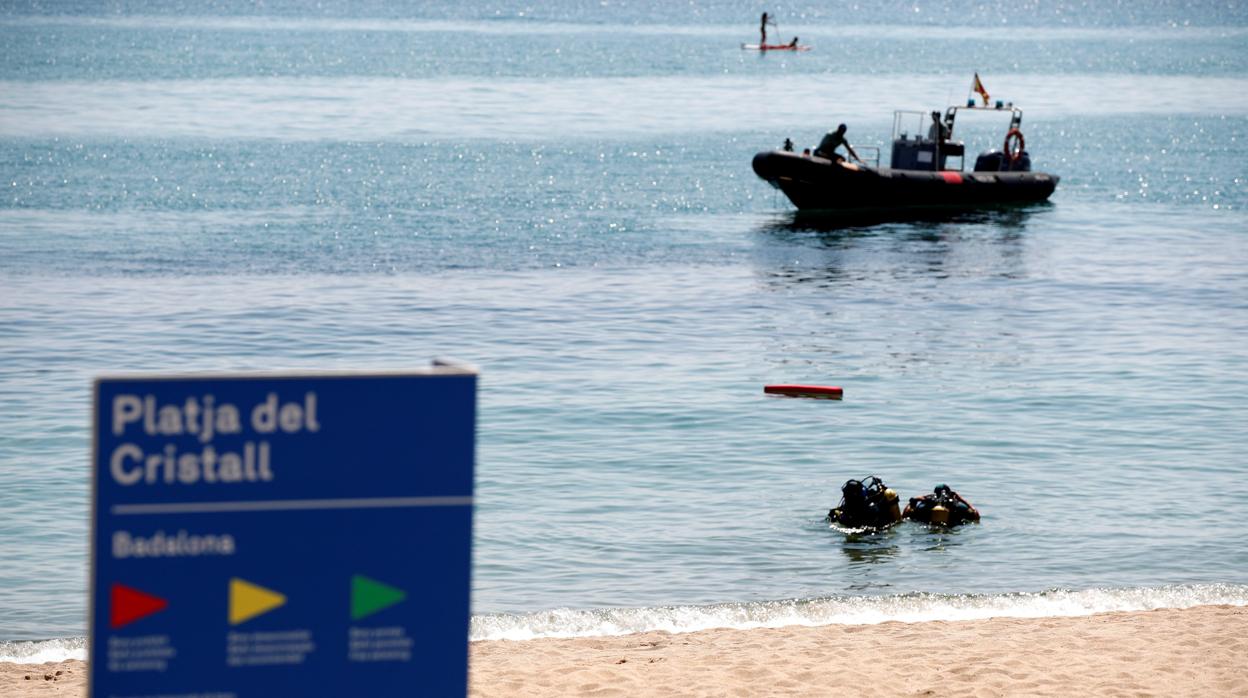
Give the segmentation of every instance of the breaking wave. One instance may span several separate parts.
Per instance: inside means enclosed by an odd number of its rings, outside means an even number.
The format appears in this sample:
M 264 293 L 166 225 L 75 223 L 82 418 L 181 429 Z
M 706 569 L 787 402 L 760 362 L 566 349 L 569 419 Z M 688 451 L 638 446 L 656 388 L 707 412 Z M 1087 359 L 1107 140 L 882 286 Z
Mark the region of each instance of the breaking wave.
M 37 664 L 74 659 L 85 660 L 87 655 L 86 638 L 79 637 L 75 638 L 65 638 L 37 641 L 0 641 L 0 662 L 10 662 L 22 664 Z
M 1148 588 L 1062 589 L 1001 594 L 947 594 L 913 593 L 884 596 L 849 596 L 703 605 L 576 610 L 562 609 L 520 614 L 480 614 L 471 619 L 470 640 L 519 640 L 619 635 L 655 631 L 683 633 L 715 628 L 753 629 L 791 626 L 858 625 L 888 622 L 962 621 L 999 617 L 1030 618 L 1092 615 L 1096 613 L 1178 609 L 1207 605 L 1248 606 L 1248 584 L 1192 584 Z M 31 664 L 86 658 L 86 639 L 81 637 L 33 641 L 0 641 L 0 662 Z
M 1090 615 L 1105 612 L 1137 611 L 1210 605 L 1248 605 L 1248 585 L 1228 584 L 1201 584 L 1123 589 L 1054 590 L 987 595 L 911 593 L 886 596 L 850 596 L 704 605 L 584 610 L 564 609 L 522 614 L 488 614 L 473 616 L 470 632 L 471 640 L 518 640 L 616 635 L 653 631 L 680 633 L 715 628 L 743 629 L 844 624 L 853 625 L 881 623 L 891 621 L 909 622 L 974 620 L 996 617 L 1049 617 Z

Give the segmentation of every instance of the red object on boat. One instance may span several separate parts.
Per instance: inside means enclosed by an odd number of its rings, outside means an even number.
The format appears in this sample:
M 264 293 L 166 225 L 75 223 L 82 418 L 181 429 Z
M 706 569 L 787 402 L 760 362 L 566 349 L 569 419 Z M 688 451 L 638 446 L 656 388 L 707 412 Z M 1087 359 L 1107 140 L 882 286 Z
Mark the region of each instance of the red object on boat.
M 764 393 L 794 397 L 802 397 L 828 399 L 843 399 L 843 389 L 835 386 L 800 385 L 788 384 L 764 385 Z

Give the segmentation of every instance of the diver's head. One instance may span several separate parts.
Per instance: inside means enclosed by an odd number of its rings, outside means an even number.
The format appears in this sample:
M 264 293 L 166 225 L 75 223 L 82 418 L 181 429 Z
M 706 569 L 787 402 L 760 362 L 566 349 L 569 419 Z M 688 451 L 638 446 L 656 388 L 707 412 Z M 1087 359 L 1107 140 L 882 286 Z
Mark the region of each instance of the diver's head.
M 840 123 L 837 128 L 837 132 L 843 134 L 847 129 L 847 125 L 843 123 Z

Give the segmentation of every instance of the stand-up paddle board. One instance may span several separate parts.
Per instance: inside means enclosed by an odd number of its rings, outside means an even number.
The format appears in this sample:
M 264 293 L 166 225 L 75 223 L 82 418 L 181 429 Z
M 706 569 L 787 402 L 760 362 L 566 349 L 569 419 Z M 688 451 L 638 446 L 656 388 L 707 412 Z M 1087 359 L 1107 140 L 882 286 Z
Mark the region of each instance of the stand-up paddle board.
M 746 44 L 742 43 L 740 47 L 744 50 L 771 51 L 808 51 L 812 47 L 803 45 L 794 46 L 790 44 L 773 45 L 763 44 Z

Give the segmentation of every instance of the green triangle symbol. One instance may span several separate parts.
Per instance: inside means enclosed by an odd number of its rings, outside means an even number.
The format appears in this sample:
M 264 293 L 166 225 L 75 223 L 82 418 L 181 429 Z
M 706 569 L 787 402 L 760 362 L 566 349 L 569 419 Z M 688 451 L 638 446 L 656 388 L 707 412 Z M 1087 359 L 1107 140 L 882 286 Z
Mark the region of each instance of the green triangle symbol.
M 351 604 L 351 614 L 352 620 L 359 620 L 399 603 L 406 598 L 406 593 L 400 589 L 369 578 L 362 575 L 352 575 Z

